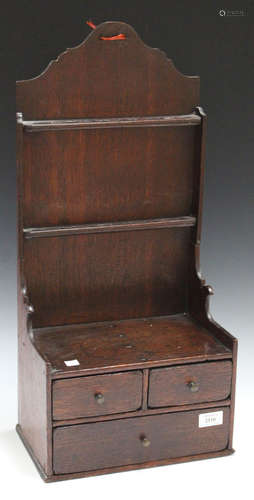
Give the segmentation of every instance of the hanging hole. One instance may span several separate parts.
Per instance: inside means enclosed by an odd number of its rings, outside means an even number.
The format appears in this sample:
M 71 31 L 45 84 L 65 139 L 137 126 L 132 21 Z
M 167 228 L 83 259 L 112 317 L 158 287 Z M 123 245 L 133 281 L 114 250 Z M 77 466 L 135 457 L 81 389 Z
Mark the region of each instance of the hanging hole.
M 126 39 L 126 35 L 125 35 L 121 33 L 120 34 L 111 36 L 100 36 L 100 40 L 108 41 L 115 40 L 122 40 Z

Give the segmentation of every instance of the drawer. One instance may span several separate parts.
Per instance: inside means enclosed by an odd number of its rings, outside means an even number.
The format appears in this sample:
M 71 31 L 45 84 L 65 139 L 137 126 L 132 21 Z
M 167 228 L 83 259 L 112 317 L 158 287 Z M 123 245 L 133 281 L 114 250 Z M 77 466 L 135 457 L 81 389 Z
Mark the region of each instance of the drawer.
M 192 411 L 150 416 L 113 420 L 109 421 L 61 427 L 55 429 L 53 436 L 53 465 L 55 474 L 62 474 L 94 470 L 153 461 L 222 450 L 227 447 L 229 432 L 229 407 L 210 410 Z M 216 425 L 200 427 L 199 415 L 209 412 L 209 416 L 219 411 L 224 423 Z
M 232 361 L 219 361 L 217 362 L 212 362 L 173 366 L 165 368 L 154 369 L 150 370 L 148 403 L 149 407 L 159 407 L 215 401 L 225 399 L 229 396 L 231 391 Z
M 81 377 L 58 380 L 53 382 L 53 420 L 77 418 L 110 414 L 137 410 L 142 404 L 142 371 L 134 371 L 132 372 L 127 372 L 94 376 Z

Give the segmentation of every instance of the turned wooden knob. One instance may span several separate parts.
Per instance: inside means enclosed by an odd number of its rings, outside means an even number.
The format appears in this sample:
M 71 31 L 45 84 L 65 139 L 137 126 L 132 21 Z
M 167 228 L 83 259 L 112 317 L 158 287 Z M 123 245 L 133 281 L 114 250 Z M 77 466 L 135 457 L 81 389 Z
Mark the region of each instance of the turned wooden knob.
M 140 438 L 140 439 L 143 446 L 146 447 L 150 446 L 151 442 L 150 441 L 147 437 L 143 436 Z
M 96 393 L 94 397 L 95 397 L 96 402 L 99 404 L 103 404 L 104 402 L 104 397 L 102 393 Z
M 199 390 L 199 386 L 197 382 L 192 381 L 188 383 L 188 386 L 191 392 L 197 392 Z

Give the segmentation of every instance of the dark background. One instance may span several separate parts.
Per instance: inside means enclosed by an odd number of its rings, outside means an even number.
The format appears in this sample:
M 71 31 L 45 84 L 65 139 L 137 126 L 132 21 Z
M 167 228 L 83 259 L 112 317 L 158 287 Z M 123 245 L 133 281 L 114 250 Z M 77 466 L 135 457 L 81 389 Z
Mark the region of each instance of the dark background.
M 147 2 L 143 1 L 98 1 L 20 0 L 5 2 L 1 7 L 1 44 L 0 145 L 1 149 L 0 242 L 1 289 L 0 306 L 3 341 L 15 353 L 16 331 L 16 225 L 15 116 L 15 80 L 36 77 L 49 63 L 68 47 L 78 45 L 91 30 L 84 22 L 90 18 L 97 24 L 107 20 L 125 21 L 133 26 L 147 45 L 160 48 L 172 58 L 180 71 L 188 75 L 201 75 L 201 103 L 208 115 L 207 153 L 201 257 L 201 267 L 207 282 L 213 286 L 216 292 L 210 307 L 215 319 L 241 339 L 240 348 L 245 355 L 242 362 L 242 373 L 248 369 L 252 326 L 253 292 L 253 261 L 254 233 L 253 228 L 254 202 L 253 147 L 253 89 L 254 7 L 253 2 L 209 2 L 192 0 Z M 244 10 L 244 16 L 220 16 L 218 11 L 222 8 L 226 10 Z M 16 360 L 15 355 L 10 357 L 15 375 Z

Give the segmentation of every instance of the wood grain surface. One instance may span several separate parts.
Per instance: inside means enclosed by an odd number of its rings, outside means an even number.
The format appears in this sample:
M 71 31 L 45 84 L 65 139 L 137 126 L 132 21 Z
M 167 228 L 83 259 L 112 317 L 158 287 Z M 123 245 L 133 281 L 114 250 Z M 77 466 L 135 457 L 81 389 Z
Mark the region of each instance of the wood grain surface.
M 108 22 L 100 25 L 77 47 L 65 51 L 37 77 L 17 83 L 18 265 L 19 343 L 19 422 L 17 429 L 44 480 L 57 480 L 225 455 L 232 453 L 233 414 L 236 373 L 236 340 L 210 317 L 209 305 L 210 288 L 201 276 L 199 262 L 206 134 L 206 116 L 199 104 L 199 77 L 188 77 L 179 72 L 163 52 L 146 46 L 132 27 L 120 22 Z M 217 410 L 218 403 L 224 415 L 223 425 L 199 429 L 198 413 Z M 198 391 L 191 393 L 191 403 L 186 404 L 189 394 L 185 386 L 191 382 L 198 385 Z M 126 39 L 109 42 L 101 38 L 123 33 Z M 79 366 L 66 366 L 64 360 L 79 359 Z M 210 399 L 227 397 L 219 403 Z M 228 391 L 232 374 L 230 398 Z
M 90 223 L 165 217 L 175 217 L 193 214 L 193 195 L 195 171 L 198 167 L 196 160 L 196 150 L 199 139 L 199 127 L 178 127 L 166 128 L 156 128 L 114 129 L 53 131 L 39 132 L 35 134 L 24 133 L 24 193 L 23 198 L 25 227 Z
M 164 363 L 172 361 L 176 363 L 181 359 L 186 361 L 201 357 L 206 359 L 210 357 L 231 356 L 230 351 L 219 342 L 205 329 L 186 315 L 173 316 L 100 323 L 87 325 L 73 325 L 61 327 L 36 329 L 34 334 L 36 347 L 43 357 L 50 362 L 54 375 L 59 374 L 78 374 L 79 370 L 106 368 L 119 370 L 123 367 L 130 367 L 138 363 L 142 367 L 148 362 Z M 78 359 L 81 365 L 74 367 L 66 367 L 64 363 L 65 359 Z
M 122 412 L 134 411 L 141 407 L 142 401 L 142 371 L 134 371 L 131 372 L 74 378 L 59 380 L 53 382 L 53 419 L 58 420 L 100 415 L 104 415 Z M 103 401 L 97 400 L 96 397 L 99 393 L 102 397 Z
M 26 240 L 24 249 L 25 261 L 24 265 L 29 295 L 35 310 L 33 317 L 34 326 L 42 326 L 99 321 L 114 320 L 126 318 L 146 317 L 167 314 L 175 314 L 185 310 L 186 290 L 188 275 L 191 227 L 166 229 L 94 234 L 32 239 Z
M 211 411 L 223 410 L 223 424 L 211 427 L 199 428 L 198 423 L 198 415 L 207 412 L 203 410 L 160 415 L 103 422 L 55 428 L 53 440 L 54 457 L 53 466 L 55 474 L 61 474 L 99 469 L 122 465 L 142 463 L 154 460 L 166 459 L 226 449 L 229 433 L 229 408 L 215 408 Z M 141 441 L 145 438 L 150 441 L 150 446 L 144 446 Z
M 199 363 L 188 365 L 154 369 L 150 371 L 149 384 L 149 395 L 148 406 L 155 407 L 188 404 L 213 401 L 225 399 L 229 397 L 231 389 L 232 373 L 232 361 L 217 361 L 219 362 Z M 194 382 L 196 391 L 192 392 L 190 384 Z
M 171 60 L 167 59 L 166 54 L 156 49 L 151 48 L 144 44 L 132 27 L 122 22 L 106 22 L 98 26 L 84 41 L 81 45 L 72 49 L 68 49 L 58 57 L 57 61 L 53 61 L 43 73 L 37 77 L 29 80 L 17 82 L 17 111 L 22 112 L 26 120 L 53 119 L 60 119 L 116 117 L 189 114 L 199 103 L 199 77 L 188 77 L 178 71 Z M 126 39 L 111 43 L 101 40 L 99 36 L 109 36 L 120 32 L 126 34 Z

